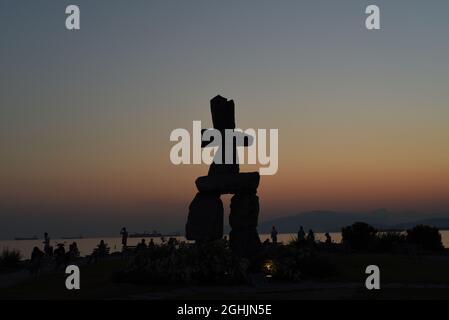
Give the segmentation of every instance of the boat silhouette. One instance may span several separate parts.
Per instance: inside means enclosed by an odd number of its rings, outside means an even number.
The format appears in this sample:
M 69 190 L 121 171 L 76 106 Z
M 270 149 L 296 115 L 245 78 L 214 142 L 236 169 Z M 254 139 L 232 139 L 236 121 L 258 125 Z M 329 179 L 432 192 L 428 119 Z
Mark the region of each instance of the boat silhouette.
M 154 230 L 154 231 L 150 233 L 146 231 L 145 231 L 142 233 L 134 233 L 129 235 L 130 238 L 147 238 L 160 237 L 164 235 L 160 233 Z

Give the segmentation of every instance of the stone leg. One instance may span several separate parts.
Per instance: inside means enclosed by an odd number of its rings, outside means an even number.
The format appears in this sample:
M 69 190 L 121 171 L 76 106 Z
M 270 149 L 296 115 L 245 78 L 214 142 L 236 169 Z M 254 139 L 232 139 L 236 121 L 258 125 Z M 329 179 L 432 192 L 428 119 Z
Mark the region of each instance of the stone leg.
M 259 252 L 261 245 L 258 233 L 256 228 L 242 228 L 238 229 L 233 229 L 230 233 L 230 245 L 231 249 L 237 256 L 249 258 L 250 259 Z
M 197 193 L 189 208 L 188 220 L 186 226 L 186 237 L 188 240 L 205 241 L 211 241 L 221 239 L 223 236 L 223 222 L 224 214 L 223 205 L 219 194 L 201 193 Z
M 257 228 L 259 209 L 259 200 L 256 194 L 235 194 L 231 200 L 231 212 L 229 217 L 229 221 L 232 229 L 230 233 L 230 248 L 238 255 L 244 257 L 250 257 L 258 252 L 260 245 L 260 240 L 258 235 Z

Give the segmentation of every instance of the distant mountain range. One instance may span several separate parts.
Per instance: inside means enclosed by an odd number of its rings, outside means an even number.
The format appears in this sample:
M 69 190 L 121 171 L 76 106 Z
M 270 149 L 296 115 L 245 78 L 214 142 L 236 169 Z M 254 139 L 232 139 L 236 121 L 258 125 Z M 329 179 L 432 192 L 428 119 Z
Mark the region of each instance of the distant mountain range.
M 441 229 L 449 229 L 449 214 L 434 216 L 428 214 L 413 212 L 392 213 L 385 209 L 380 209 L 365 213 L 352 213 L 328 211 L 314 211 L 306 212 L 295 215 L 277 218 L 259 223 L 258 229 L 260 233 L 269 233 L 273 225 L 277 227 L 278 232 L 284 233 L 297 232 L 301 224 L 306 230 L 311 229 L 318 232 L 332 232 L 341 231 L 342 227 L 353 224 L 355 222 L 365 222 L 370 224 L 380 230 L 400 230 L 407 229 L 419 224 L 423 224 L 437 227 Z

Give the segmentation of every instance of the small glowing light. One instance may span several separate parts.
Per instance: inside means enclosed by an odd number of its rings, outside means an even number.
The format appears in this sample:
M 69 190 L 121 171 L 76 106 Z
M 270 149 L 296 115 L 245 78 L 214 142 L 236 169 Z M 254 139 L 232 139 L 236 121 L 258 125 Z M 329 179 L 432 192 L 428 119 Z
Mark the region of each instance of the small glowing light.
M 266 277 L 272 277 L 272 276 L 275 271 L 275 265 L 273 261 L 272 260 L 268 260 L 264 262 L 263 266 L 263 270 L 266 275 Z

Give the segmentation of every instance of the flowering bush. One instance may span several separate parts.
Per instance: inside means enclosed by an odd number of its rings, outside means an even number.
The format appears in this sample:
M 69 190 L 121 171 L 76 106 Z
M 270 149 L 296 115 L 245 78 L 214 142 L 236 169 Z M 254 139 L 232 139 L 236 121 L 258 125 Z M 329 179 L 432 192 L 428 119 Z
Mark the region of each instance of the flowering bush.
M 137 254 L 126 269 L 115 276 L 115 281 L 120 281 L 138 283 L 189 283 L 226 284 L 243 283 L 247 282 L 247 275 L 249 264 L 248 260 L 234 257 L 224 241 L 216 241 L 211 243 L 194 245 L 182 244 L 175 246 L 167 244 L 155 246 Z
M 312 277 L 324 277 L 334 274 L 333 266 L 316 254 L 315 248 L 299 248 L 295 245 L 277 246 L 265 246 L 250 260 L 234 256 L 225 241 L 220 240 L 214 242 L 199 244 L 165 244 L 154 246 L 139 252 L 132 259 L 126 269 L 114 275 L 114 280 L 120 282 L 163 284 L 169 283 L 178 284 L 182 283 L 209 284 L 242 284 L 250 282 L 249 273 L 263 273 L 267 276 L 279 280 L 297 281 L 303 278 Z
M 265 263 L 263 266 L 263 270 L 265 274 L 270 275 L 273 279 L 294 281 L 298 281 L 304 278 L 317 277 L 326 277 L 334 274 L 336 269 L 326 260 L 320 257 L 313 248 L 307 247 L 299 248 L 294 244 L 289 244 L 291 245 L 274 247 L 265 249 L 264 256 L 270 260 L 271 265 L 268 271 Z

